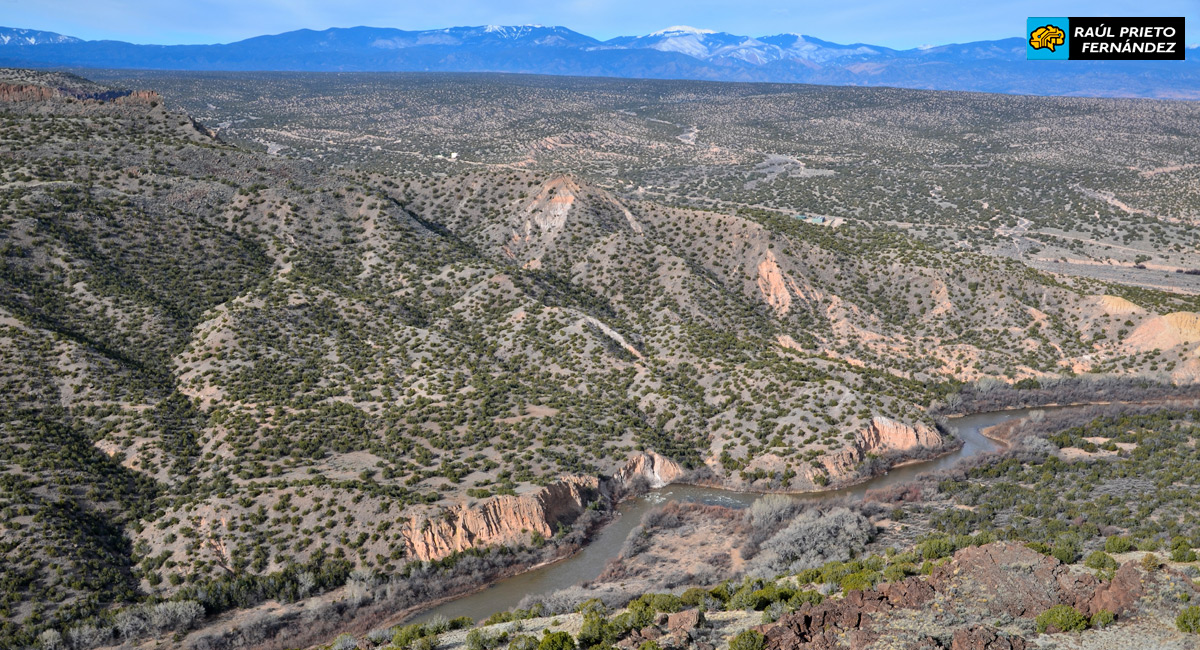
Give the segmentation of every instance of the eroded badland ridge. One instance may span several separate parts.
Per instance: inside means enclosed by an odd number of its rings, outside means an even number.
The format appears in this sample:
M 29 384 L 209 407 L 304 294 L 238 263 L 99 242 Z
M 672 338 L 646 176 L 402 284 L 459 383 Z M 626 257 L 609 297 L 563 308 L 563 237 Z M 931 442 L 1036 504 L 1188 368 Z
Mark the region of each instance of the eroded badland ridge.
M 333 133 L 296 157 L 251 151 L 236 129 L 205 127 L 152 92 L 119 91 L 60 73 L 5 71 L 0 79 L 0 312 L 3 460 L 4 638 L 17 646 L 78 627 L 73 645 L 146 639 L 240 607 L 317 595 L 367 575 L 402 576 L 416 584 L 409 605 L 450 593 L 437 577 L 467 557 L 482 577 L 545 560 L 583 539 L 624 494 L 681 480 L 758 491 L 802 492 L 859 481 L 901 460 L 938 455 L 957 443 L 926 411 L 933 402 L 953 411 L 960 382 L 986 381 L 1074 387 L 1065 376 L 1086 371 L 1188 384 L 1200 373 L 1200 304 L 1186 287 L 1166 292 L 1127 278 L 1051 269 L 1001 250 L 1037 238 L 1028 228 L 989 244 L 940 245 L 951 225 L 934 220 L 906 235 L 889 217 L 799 218 L 749 184 L 710 203 L 686 198 L 706 186 L 685 170 L 692 191 L 661 197 L 597 177 L 597 160 L 665 175 L 663 157 L 637 168 L 636 150 L 672 150 L 636 133 L 614 146 L 613 133 L 547 131 L 527 164 L 498 160 L 458 166 L 447 156 L 396 169 L 388 151 L 358 167 L 320 158 Z M 1145 192 L 1125 196 L 1129 230 L 1143 221 L 1135 210 L 1170 212 L 1149 237 L 1180 237 L 1159 263 L 1200 268 L 1186 225 L 1195 218 L 1195 187 L 1173 184 L 1196 170 L 1180 168 L 1153 177 L 1177 193 L 1180 210 Z M 1142 120 L 1148 134 L 1195 127 L 1190 105 L 1098 101 L 1092 108 Z M 828 179 L 797 160 L 775 160 L 759 179 L 817 186 Z M 136 608 L 148 595 L 190 604 L 152 624 Z M 581 149 L 591 162 L 576 170 L 538 152 Z M 733 154 L 714 143 L 695 155 L 717 161 Z M 128 630 L 114 631 L 113 612 L 123 609 Z M 214 97 L 232 88 L 213 81 Z

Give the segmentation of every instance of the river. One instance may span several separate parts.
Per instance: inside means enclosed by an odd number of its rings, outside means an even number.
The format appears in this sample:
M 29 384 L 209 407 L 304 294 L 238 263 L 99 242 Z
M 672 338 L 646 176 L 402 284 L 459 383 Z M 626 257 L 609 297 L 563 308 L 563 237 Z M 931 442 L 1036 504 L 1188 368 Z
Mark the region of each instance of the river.
M 439 615 L 449 618 L 464 616 L 480 621 L 496 612 L 512 608 L 528 594 L 544 594 L 597 578 L 610 559 L 616 557 L 629 533 L 640 521 L 644 512 L 669 501 L 697 502 L 740 508 L 747 507 L 762 494 L 683 485 L 669 485 L 618 505 L 616 517 L 599 531 L 580 551 L 570 557 L 497 582 L 481 591 L 447 602 L 423 612 L 410 620 L 418 623 Z M 935 459 L 903 465 L 863 483 L 841 489 L 790 495 L 794 499 L 821 500 L 848 496 L 861 498 L 867 491 L 910 481 L 918 475 L 948 467 L 966 458 L 998 449 L 999 445 L 981 434 L 982 429 L 1010 420 L 1023 417 L 1033 410 L 1048 411 L 1071 407 L 1046 407 L 1039 409 L 1028 409 L 994 412 L 951 419 L 949 425 L 964 444 L 959 450 Z

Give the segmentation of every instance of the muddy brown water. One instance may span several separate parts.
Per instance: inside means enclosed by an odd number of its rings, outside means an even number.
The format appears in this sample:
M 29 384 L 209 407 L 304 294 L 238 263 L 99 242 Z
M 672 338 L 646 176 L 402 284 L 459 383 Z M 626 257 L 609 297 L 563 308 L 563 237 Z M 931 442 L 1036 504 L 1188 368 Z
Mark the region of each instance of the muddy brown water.
M 466 616 L 479 621 L 497 612 L 513 608 L 527 595 L 544 594 L 597 578 L 610 559 L 617 556 L 627 536 L 648 510 L 670 501 L 693 502 L 739 508 L 748 507 L 761 493 L 728 491 L 715 488 L 683 485 L 669 485 L 618 505 L 616 517 L 599 531 L 585 547 L 570 557 L 497 582 L 480 591 L 449 601 L 418 614 L 407 622 L 422 622 L 438 616 L 450 618 Z M 1033 410 L 1050 411 L 1086 407 L 1043 407 L 1039 409 L 1024 409 L 985 413 L 950 419 L 949 426 L 964 443 L 960 449 L 939 458 L 903 465 L 863 483 L 836 490 L 788 495 L 798 500 L 819 501 L 843 497 L 862 498 L 867 491 L 912 481 L 917 475 L 950 467 L 961 460 L 998 449 L 1000 445 L 982 435 L 981 431 L 991 426 L 1027 416 Z

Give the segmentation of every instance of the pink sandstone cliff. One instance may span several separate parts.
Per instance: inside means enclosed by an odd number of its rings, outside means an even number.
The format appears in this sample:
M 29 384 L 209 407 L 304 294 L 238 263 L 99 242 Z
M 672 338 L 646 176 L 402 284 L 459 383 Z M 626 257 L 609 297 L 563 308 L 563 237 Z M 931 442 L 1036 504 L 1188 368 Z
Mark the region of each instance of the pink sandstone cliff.
M 610 481 L 588 476 L 564 476 L 557 481 L 529 494 L 496 496 L 475 505 L 459 505 L 431 518 L 420 516 L 409 520 L 404 531 L 409 558 L 431 561 L 473 547 L 507 544 L 527 544 L 534 532 L 548 538 L 557 532 L 558 523 L 569 526 L 594 499 L 613 494 L 613 490 L 630 486 L 640 478 L 653 487 L 660 487 L 681 477 L 684 471 L 677 463 L 653 452 L 645 452 L 632 457 Z

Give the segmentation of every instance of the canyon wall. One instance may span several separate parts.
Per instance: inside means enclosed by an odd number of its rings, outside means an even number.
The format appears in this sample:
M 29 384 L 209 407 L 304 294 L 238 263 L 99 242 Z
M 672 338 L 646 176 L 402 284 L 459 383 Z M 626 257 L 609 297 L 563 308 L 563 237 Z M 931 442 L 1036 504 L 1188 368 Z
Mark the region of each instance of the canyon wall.
M 566 476 L 530 494 L 496 496 L 474 506 L 461 505 L 447 509 L 438 517 L 431 519 L 416 517 L 410 520 L 405 534 L 408 545 L 408 556 L 413 559 L 432 560 L 471 548 L 491 545 L 528 543 L 534 532 L 548 538 L 556 533 L 558 522 L 568 526 L 587 506 L 589 502 L 601 496 L 604 487 L 598 477 Z
M 618 472 L 614 478 L 625 486 L 633 485 L 636 480 L 643 479 L 650 488 L 659 488 L 674 482 L 683 477 L 685 471 L 679 464 L 674 461 L 654 452 L 643 452 L 629 459 L 624 467 Z
M 825 456 L 822 461 L 826 472 L 831 479 L 836 480 L 852 476 L 868 455 L 881 456 L 900 453 L 909 453 L 923 449 L 938 449 L 944 446 L 946 442 L 942 435 L 932 427 L 921 423 L 910 425 L 882 416 L 876 416 L 865 428 L 857 433 L 853 444 L 835 453 Z
M 140 90 L 136 91 L 112 90 L 83 91 L 66 88 L 56 88 L 43 85 L 0 82 L 0 102 L 44 102 L 54 100 L 76 100 L 84 102 L 95 102 L 112 101 L 116 103 L 143 106 L 157 105 L 163 101 L 161 97 L 156 91 Z
M 0 101 L 7 102 L 36 101 L 46 101 L 60 96 L 55 90 L 42 86 L 32 85 L 0 83 Z
M 434 517 L 417 516 L 407 521 L 405 533 L 408 558 L 432 561 L 476 546 L 528 544 L 534 532 L 547 539 L 557 532 L 559 523 L 569 527 L 591 502 L 599 498 L 612 498 L 613 494 L 643 481 L 652 488 L 661 487 L 682 477 L 685 471 L 679 464 L 654 452 L 642 452 L 630 458 L 611 480 L 588 476 L 565 476 L 537 491 L 521 495 L 499 495 L 473 505 L 464 504 L 449 508 Z

